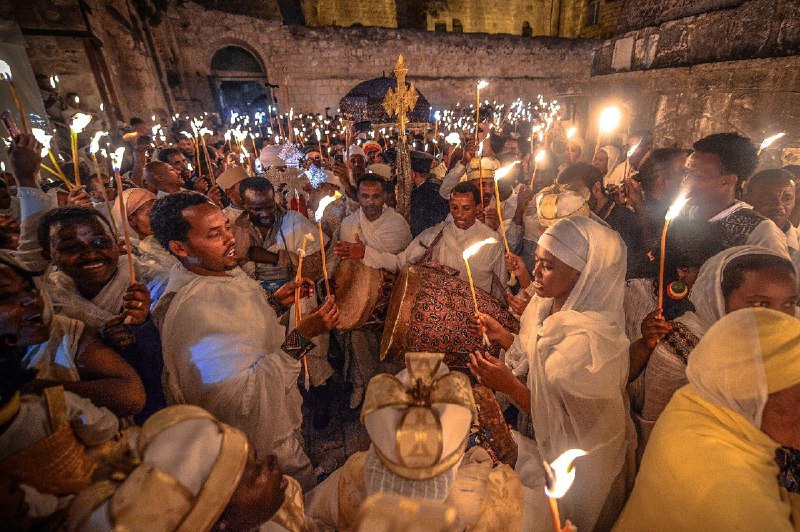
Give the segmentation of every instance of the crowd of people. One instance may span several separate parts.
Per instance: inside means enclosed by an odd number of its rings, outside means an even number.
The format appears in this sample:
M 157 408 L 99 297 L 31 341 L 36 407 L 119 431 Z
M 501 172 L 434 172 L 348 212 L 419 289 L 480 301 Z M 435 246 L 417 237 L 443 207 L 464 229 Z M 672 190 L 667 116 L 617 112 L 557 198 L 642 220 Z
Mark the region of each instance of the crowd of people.
M 800 167 L 762 168 L 754 142 L 737 133 L 717 133 L 670 148 L 643 130 L 592 152 L 576 133 L 557 136 L 558 124 L 536 140 L 530 123 L 494 123 L 491 113 L 475 135 L 467 126 L 452 143 L 434 128 L 400 136 L 331 118 L 334 139 L 287 134 L 291 121 L 242 142 L 214 128 L 209 116 L 194 137 L 177 124 L 166 139 L 137 118 L 117 141 L 129 149 L 113 175 L 81 149 L 78 164 L 63 164 L 64 181 L 43 175 L 41 146 L 31 133 L 13 137 L 0 187 L 0 510 L 11 529 L 131 530 L 401 530 L 522 530 L 547 530 L 555 526 L 548 494 L 569 475 L 548 466 L 569 449 L 580 449 L 573 487 L 559 494 L 557 530 L 800 530 L 800 232 Z M 365 426 L 372 444 L 334 471 L 323 471 L 310 459 L 301 427 L 320 432 L 331 422 L 332 406 L 341 394 Z

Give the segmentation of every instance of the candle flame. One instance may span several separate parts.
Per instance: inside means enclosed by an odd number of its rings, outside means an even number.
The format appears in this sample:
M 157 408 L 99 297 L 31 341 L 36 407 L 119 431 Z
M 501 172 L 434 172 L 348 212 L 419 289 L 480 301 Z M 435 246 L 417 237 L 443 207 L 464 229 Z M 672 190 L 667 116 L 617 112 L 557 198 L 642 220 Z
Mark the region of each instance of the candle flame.
M 70 122 L 70 128 L 73 132 L 77 134 L 82 132 L 85 128 L 92 120 L 92 116 L 81 112 L 75 114 L 72 118 Z
M 480 80 L 477 85 L 477 90 L 479 90 L 479 91 L 487 87 L 489 84 L 488 82 L 484 80 Z
M 513 167 L 522 161 L 517 160 L 503 167 L 498 169 L 495 173 L 494 177 L 495 181 L 499 181 L 501 179 L 505 177 L 512 171 Z
M 6 61 L 0 60 L 0 79 L 7 81 L 12 81 L 12 76 L 10 67 Z
M 539 150 L 536 155 L 534 159 L 535 163 L 540 163 L 544 160 L 546 153 L 544 150 Z
M 575 135 L 577 131 L 577 128 L 575 127 L 571 127 L 566 131 L 566 135 L 567 139 L 572 139 Z
M 776 141 L 786 135 L 786 132 L 781 132 L 764 139 L 761 144 L 759 149 L 762 150 L 766 149 Z
M 586 455 L 587 453 L 580 449 L 571 449 L 566 451 L 550 464 L 544 462 L 546 476 L 545 479 L 546 483 L 545 490 L 546 495 L 551 498 L 560 498 L 564 496 L 570 488 L 575 479 L 576 473 L 572 463 L 575 459 Z
M 678 215 L 689 200 L 690 199 L 684 196 L 679 196 L 675 201 L 669 208 L 665 216 L 665 220 L 670 221 L 677 217 Z
M 100 148 L 99 142 L 101 137 L 107 135 L 109 132 L 101 131 L 97 131 L 94 136 L 90 144 L 89 149 L 90 154 L 94 154 L 98 152 Z
M 297 252 L 299 256 L 306 257 L 306 245 L 308 241 L 314 241 L 315 239 L 312 233 L 306 233 L 303 237 L 300 247 Z
M 53 136 L 46 133 L 43 129 L 37 128 L 32 128 L 31 132 L 39 143 L 43 146 L 44 150 L 44 156 L 46 156 L 50 146 Z
M 484 245 L 491 244 L 495 244 L 499 241 L 493 237 L 488 238 L 471 245 L 464 250 L 462 254 L 462 258 L 466 261 L 467 260 L 478 252 Z
M 112 167 L 115 172 L 119 172 L 121 168 L 122 161 L 125 150 L 124 146 L 116 149 L 115 151 L 111 153 Z
M 325 196 L 320 200 L 319 205 L 315 213 L 315 221 L 320 222 L 324 214 L 325 209 L 332 203 L 343 195 L 338 191 L 334 191 L 336 192 L 331 196 Z
M 630 158 L 638 148 L 641 143 L 641 141 L 637 143 L 630 148 L 627 153 L 627 158 Z
M 461 143 L 461 139 L 459 134 L 457 132 L 453 132 L 448 134 L 445 138 L 445 142 L 452 145 L 457 145 Z
M 615 130 L 618 126 L 621 119 L 621 112 L 617 107 L 611 106 L 603 109 L 600 115 L 599 122 L 600 131 L 606 133 Z

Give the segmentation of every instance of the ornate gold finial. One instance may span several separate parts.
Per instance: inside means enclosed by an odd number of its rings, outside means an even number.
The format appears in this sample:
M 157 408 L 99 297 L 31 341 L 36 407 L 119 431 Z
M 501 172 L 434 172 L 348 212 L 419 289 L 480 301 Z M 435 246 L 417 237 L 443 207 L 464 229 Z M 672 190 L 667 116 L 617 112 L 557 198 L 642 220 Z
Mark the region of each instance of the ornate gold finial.
M 401 139 L 404 139 L 408 112 L 414 109 L 418 98 L 418 93 L 413 84 L 406 88 L 406 75 L 408 71 L 402 53 L 398 59 L 394 68 L 394 72 L 397 83 L 397 89 L 390 88 L 387 92 L 383 104 L 384 109 L 390 117 L 397 116 L 397 121 L 400 132 Z

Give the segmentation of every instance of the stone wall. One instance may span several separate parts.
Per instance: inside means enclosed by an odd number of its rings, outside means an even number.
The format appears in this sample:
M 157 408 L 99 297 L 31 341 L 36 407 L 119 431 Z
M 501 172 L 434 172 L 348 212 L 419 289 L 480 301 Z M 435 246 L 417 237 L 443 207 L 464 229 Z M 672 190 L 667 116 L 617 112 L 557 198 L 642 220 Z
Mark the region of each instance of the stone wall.
M 363 26 L 373 26 L 393 28 L 397 28 L 397 6 L 395 0 L 371 0 L 367 1 L 351 0 L 304 0 L 302 5 L 307 24 L 311 26 L 338 26 L 347 27 L 357 24 Z
M 747 0 L 633 0 L 626 2 L 620 18 L 620 31 L 625 32 L 652 26 L 657 26 L 665 22 L 691 16 L 723 9 L 736 7 L 742 4 Z
M 462 25 L 464 32 L 501 33 L 516 35 L 521 35 L 523 23 L 528 22 L 531 27 L 533 35 L 550 35 L 549 20 L 549 12 L 550 0 L 509 0 L 501 2 L 476 2 L 472 0 L 449 0 L 445 9 L 427 14 L 427 29 L 433 32 L 437 23 L 446 24 L 448 31 L 453 31 L 454 19 L 459 21 Z
M 287 100 L 298 111 L 318 111 L 326 107 L 336 108 L 340 98 L 359 82 L 391 72 L 398 55 L 403 52 L 409 67 L 409 80 L 414 81 L 433 106 L 452 106 L 473 101 L 476 81 L 483 78 L 491 82 L 490 88 L 483 92 L 486 98 L 510 101 L 518 97 L 533 98 L 539 93 L 554 96 L 570 90 L 588 77 L 588 66 L 594 42 L 549 38 L 534 39 L 502 35 L 472 34 L 443 34 L 421 31 L 374 28 L 314 28 L 291 26 L 203 9 L 196 4 L 188 2 L 165 13 L 164 23 L 172 28 L 173 42 L 167 46 L 176 59 L 176 68 L 180 75 L 180 96 L 176 96 L 178 107 L 191 111 L 213 108 L 208 80 L 211 57 L 218 48 L 231 45 L 240 45 L 253 52 L 265 67 L 269 81 L 282 86 L 277 92 L 280 103 L 285 106 Z

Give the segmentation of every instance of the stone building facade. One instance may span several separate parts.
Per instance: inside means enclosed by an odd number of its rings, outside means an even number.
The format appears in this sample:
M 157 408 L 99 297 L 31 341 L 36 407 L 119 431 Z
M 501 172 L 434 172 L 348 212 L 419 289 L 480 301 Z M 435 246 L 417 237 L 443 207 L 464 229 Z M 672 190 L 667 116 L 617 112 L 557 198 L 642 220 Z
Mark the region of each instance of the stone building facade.
M 574 119 L 587 139 L 595 139 L 597 113 L 611 102 L 623 108 L 624 123 L 619 133 L 636 129 L 653 129 L 660 145 L 687 145 L 697 136 L 714 131 L 739 131 L 757 140 L 777 131 L 787 131 L 780 150 L 767 152 L 764 159 L 795 156 L 794 148 L 800 145 L 800 4 L 783 0 L 626 0 L 599 0 L 606 10 L 616 9 L 620 31 L 608 40 L 531 37 L 467 32 L 468 17 L 464 17 L 465 33 L 367 27 L 314 27 L 281 23 L 285 2 L 266 3 L 258 18 L 207 8 L 210 0 L 167 2 L 161 12 L 142 8 L 153 4 L 135 0 L 40 0 L 31 6 L 21 0 L 11 0 L 12 10 L 0 6 L 0 16 L 16 22 L 35 73 L 61 76 L 62 90 L 78 92 L 88 108 L 97 109 L 101 103 L 119 119 L 214 110 L 220 102 L 219 90 L 226 82 L 270 87 L 282 110 L 291 105 L 298 112 L 322 112 L 325 107 L 336 109 L 339 99 L 360 81 L 390 73 L 399 52 L 405 54 L 410 77 L 435 108 L 471 104 L 477 79 L 488 79 L 490 86 L 483 94 L 486 99 L 508 102 L 520 97 L 532 100 L 538 93 L 561 100 L 567 119 Z M 558 20 L 578 25 L 585 14 L 585 2 L 562 1 Z M 222 49 L 250 56 L 249 67 L 221 68 L 218 63 Z M 542 6 L 539 0 L 520 0 L 519 5 Z

